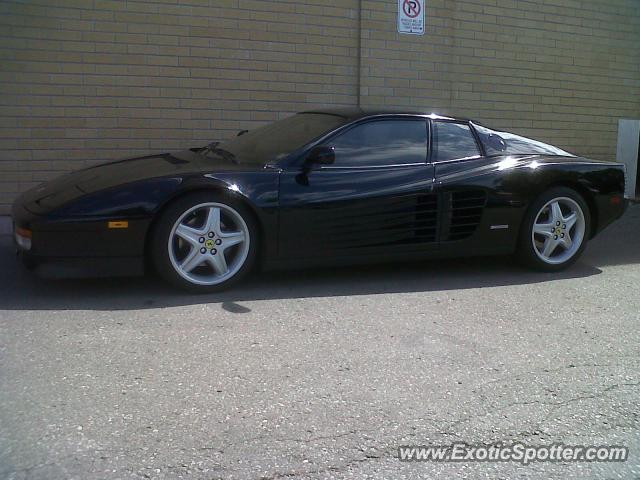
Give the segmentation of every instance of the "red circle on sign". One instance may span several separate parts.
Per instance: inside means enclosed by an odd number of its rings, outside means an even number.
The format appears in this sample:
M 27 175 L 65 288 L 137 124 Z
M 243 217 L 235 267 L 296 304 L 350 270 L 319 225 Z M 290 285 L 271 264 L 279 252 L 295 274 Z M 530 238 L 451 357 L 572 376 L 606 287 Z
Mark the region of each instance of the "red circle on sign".
M 404 0 L 403 5 L 403 10 L 406 15 L 411 18 L 417 17 L 420 13 L 421 8 L 420 4 L 418 0 Z

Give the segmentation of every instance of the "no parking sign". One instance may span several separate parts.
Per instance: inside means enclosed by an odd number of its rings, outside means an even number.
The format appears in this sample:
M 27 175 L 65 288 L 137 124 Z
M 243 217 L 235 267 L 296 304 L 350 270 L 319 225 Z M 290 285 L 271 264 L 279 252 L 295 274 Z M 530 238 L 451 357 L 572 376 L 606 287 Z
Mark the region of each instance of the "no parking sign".
M 398 0 L 398 21 L 397 28 L 399 33 L 420 35 L 424 35 L 425 1 L 427 0 Z

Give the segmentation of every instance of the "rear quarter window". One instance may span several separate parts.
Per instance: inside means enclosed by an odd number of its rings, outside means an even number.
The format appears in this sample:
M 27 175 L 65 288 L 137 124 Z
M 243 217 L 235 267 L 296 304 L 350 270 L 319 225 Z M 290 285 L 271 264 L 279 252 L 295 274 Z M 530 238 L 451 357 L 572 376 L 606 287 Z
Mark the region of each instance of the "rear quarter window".
M 433 147 L 433 158 L 435 162 L 439 162 L 465 158 L 471 158 L 480 156 L 480 152 L 474 136 L 468 124 L 448 122 L 434 122 Z

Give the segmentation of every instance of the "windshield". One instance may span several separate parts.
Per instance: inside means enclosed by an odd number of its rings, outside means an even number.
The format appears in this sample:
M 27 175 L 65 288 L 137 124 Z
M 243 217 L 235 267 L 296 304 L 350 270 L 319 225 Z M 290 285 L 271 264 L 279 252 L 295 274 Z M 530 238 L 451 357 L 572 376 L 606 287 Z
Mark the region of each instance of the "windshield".
M 494 131 L 485 127 L 475 124 L 473 124 L 485 148 L 487 156 L 496 155 L 540 154 L 546 155 L 565 156 L 573 156 L 572 154 L 554 146 L 524 137 L 505 132 Z
M 301 113 L 256 129 L 227 141 L 220 143 L 213 152 L 227 152 L 233 155 L 240 164 L 263 164 L 280 160 L 313 140 L 346 123 L 346 118 L 335 115 L 316 113 Z

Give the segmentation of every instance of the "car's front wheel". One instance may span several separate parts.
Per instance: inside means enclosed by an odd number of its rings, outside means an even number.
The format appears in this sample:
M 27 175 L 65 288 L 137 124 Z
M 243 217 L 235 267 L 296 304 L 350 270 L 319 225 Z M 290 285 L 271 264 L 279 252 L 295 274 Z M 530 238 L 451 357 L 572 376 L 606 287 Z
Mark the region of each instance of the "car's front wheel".
M 203 192 L 186 196 L 177 200 L 163 213 L 156 226 L 151 245 L 154 264 L 159 274 L 165 279 L 175 285 L 196 292 L 213 292 L 227 288 L 241 279 L 251 268 L 255 261 L 258 241 L 256 225 L 252 215 L 244 205 L 232 198 Z
M 519 241 L 518 256 L 527 265 L 542 271 L 558 271 L 567 267 L 577 260 L 584 250 L 589 236 L 591 219 L 589 209 L 582 196 L 572 189 L 562 187 L 558 187 L 545 192 L 532 203 L 525 217 Z

